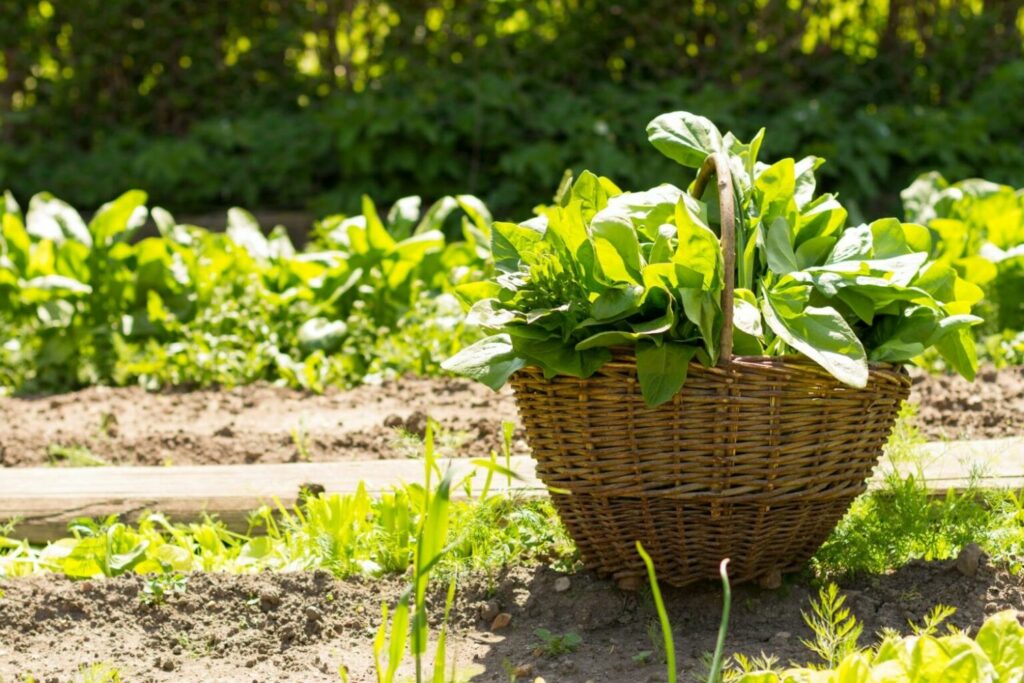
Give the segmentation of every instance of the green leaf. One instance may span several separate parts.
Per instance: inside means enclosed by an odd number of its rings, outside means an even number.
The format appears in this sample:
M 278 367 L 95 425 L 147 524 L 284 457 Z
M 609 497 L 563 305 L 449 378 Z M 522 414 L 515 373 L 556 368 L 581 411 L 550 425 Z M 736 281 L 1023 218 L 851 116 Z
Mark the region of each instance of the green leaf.
M 969 381 L 974 380 L 978 367 L 978 362 L 975 343 L 970 330 L 961 328 L 943 336 L 935 345 L 941 355 L 951 367 Z
M 19 285 L 23 291 L 34 290 L 42 292 L 66 294 L 79 294 L 84 295 L 92 293 L 92 288 L 88 285 L 72 278 L 56 275 L 50 275 L 34 278 L 20 282 Z
M 865 224 L 845 230 L 826 262 L 825 265 L 848 261 L 858 261 L 871 259 L 873 255 L 873 241 L 871 228 Z
M 797 222 L 796 237 L 794 242 L 798 247 L 808 240 L 818 237 L 832 236 L 838 238 L 839 233 L 843 231 L 847 217 L 847 212 L 832 195 L 824 195 L 801 207 L 801 213 Z
M 717 362 L 719 354 L 719 343 L 721 332 L 721 305 L 718 293 L 698 289 L 686 288 L 680 288 L 678 292 L 683 304 L 684 313 L 687 319 L 697 326 L 703 338 L 706 349 L 713 363 Z
M 608 204 L 610 195 L 608 187 L 602 182 L 600 178 L 591 172 L 584 170 L 571 186 L 571 192 L 565 196 L 564 205 L 568 205 L 572 198 L 577 199 L 584 219 L 589 221 L 594 215 L 605 208 Z
M 1004 681 L 1024 678 L 1024 628 L 1020 625 L 1015 610 L 1005 610 L 988 618 L 978 631 L 976 638 L 977 644 L 986 655 L 999 676 L 999 680 Z
M 706 118 L 683 111 L 679 111 L 660 115 L 650 122 L 647 127 L 648 138 L 652 145 L 664 155 L 686 167 L 699 168 L 707 156 L 723 150 L 722 135 L 714 124 Z
M 795 254 L 796 260 L 797 270 L 803 270 L 812 267 L 824 264 L 838 240 L 835 236 L 824 235 L 811 238 L 802 243 L 796 250 Z
M 580 351 L 596 348 L 620 346 L 631 346 L 638 340 L 646 336 L 637 332 L 619 331 L 603 331 L 590 336 L 579 342 L 574 346 L 575 350 Z
M 306 354 L 318 350 L 331 353 L 338 349 L 349 331 L 345 322 L 341 320 L 329 320 L 325 318 L 313 318 L 302 324 L 297 332 L 297 338 L 300 349 Z
M 110 576 L 117 576 L 129 571 L 145 559 L 145 555 L 150 543 L 148 540 L 142 540 L 127 552 L 112 554 L 107 564 L 108 572 Z
M 684 385 L 689 364 L 697 351 L 696 347 L 669 341 L 660 345 L 647 341 L 642 341 L 637 344 L 636 351 L 638 378 L 645 403 L 649 406 L 657 406 L 671 399 Z
M 717 236 L 693 213 L 685 202 L 679 202 L 676 207 L 675 215 L 678 234 L 678 245 L 673 261 L 701 274 L 703 278 L 703 288 L 714 292 L 722 286 L 721 277 L 724 269 L 721 245 Z
M 560 339 L 550 338 L 539 339 L 515 336 L 512 340 L 516 352 L 540 366 L 548 377 L 560 375 L 582 378 L 589 377 L 600 367 L 611 359 L 611 354 L 606 348 L 596 348 L 579 351 L 563 343 Z
M 44 192 L 35 195 L 31 198 L 25 220 L 25 226 L 29 235 L 36 240 L 48 240 L 58 243 L 71 239 L 92 246 L 92 238 L 88 228 L 77 211 L 67 203 L 48 193 Z
M 647 242 L 655 240 L 660 226 L 671 221 L 675 211 L 676 205 L 679 201 L 687 201 L 694 212 L 706 214 L 706 207 L 679 188 L 670 184 L 662 184 L 645 191 L 623 193 L 608 200 L 606 211 L 625 218 L 625 223 L 631 226 L 634 231 L 644 236 Z M 598 222 L 603 211 L 594 217 L 594 223 Z
M 865 350 L 859 339 L 840 314 L 834 308 L 808 306 L 809 292 L 807 287 L 791 286 L 785 288 L 779 287 L 769 291 L 762 305 L 762 312 L 768 325 L 786 344 L 802 353 L 820 365 L 841 382 L 857 388 L 866 387 L 868 379 L 868 368 Z
M 636 232 L 629 217 L 624 211 L 609 207 L 595 215 L 590 227 L 598 264 L 605 278 L 614 283 L 629 283 L 636 284 L 641 281 L 640 271 L 643 264 Z
M 795 224 L 797 219 L 797 207 L 794 199 L 795 185 L 795 165 L 793 159 L 783 159 L 762 171 L 756 178 L 755 187 L 761 194 L 760 219 L 770 226 L 778 217 L 786 218 L 790 225 Z
M 422 199 L 414 195 L 398 199 L 389 210 L 387 218 L 391 234 L 400 239 L 410 235 L 420 215 Z
M 237 561 L 239 565 L 243 566 L 259 564 L 272 555 L 274 550 L 273 540 L 267 536 L 252 537 L 240 549 Z
M 543 238 L 543 233 L 529 227 L 512 223 L 497 222 L 492 225 L 491 248 L 496 268 L 501 272 L 509 273 L 518 271 L 521 263 L 533 263 L 531 256 L 537 245 Z
M 746 291 L 749 297 L 744 296 L 742 297 L 737 293 L 734 298 L 734 305 L 733 324 L 736 329 L 742 331 L 751 336 L 758 338 L 763 337 L 762 318 L 761 313 L 757 306 L 752 292 Z
M 259 260 L 268 260 L 271 256 L 271 250 L 267 239 L 263 234 L 258 223 L 253 215 L 244 209 L 237 207 L 231 207 L 228 212 L 227 234 L 230 239 L 247 251 L 252 258 Z
M 770 270 L 779 275 L 784 275 L 800 269 L 791 241 L 792 237 L 789 225 L 785 218 L 780 216 L 771 223 L 767 235 L 767 257 Z
M 366 235 L 368 243 L 371 249 L 381 252 L 387 252 L 395 246 L 395 240 L 387 231 L 377 212 L 376 207 L 371 198 L 365 195 L 362 198 L 362 213 L 366 221 Z
M 800 209 L 811 202 L 816 188 L 816 183 L 814 172 L 826 161 L 820 157 L 808 156 L 795 163 L 794 171 L 795 177 L 794 196 L 795 202 Z
M 591 316 L 598 321 L 605 321 L 617 319 L 637 311 L 645 295 L 644 287 L 637 285 L 626 285 L 628 286 L 609 289 L 600 294 L 591 304 Z
M 943 191 L 950 185 L 939 173 L 934 171 L 920 176 L 908 187 L 900 193 L 904 210 L 907 220 L 925 223 L 936 217 L 938 210 L 942 215 L 946 213 L 948 205 L 952 204 L 953 198 Z
M 526 360 L 516 353 L 509 334 L 498 334 L 485 338 L 462 350 L 442 363 L 442 368 L 480 382 L 495 390 L 501 389 L 511 375 L 526 365 Z
M 116 240 L 123 241 L 128 239 L 145 223 L 147 212 L 144 205 L 147 200 L 147 194 L 140 190 L 130 190 L 116 199 L 101 206 L 89 224 L 89 228 L 94 244 L 105 245 Z

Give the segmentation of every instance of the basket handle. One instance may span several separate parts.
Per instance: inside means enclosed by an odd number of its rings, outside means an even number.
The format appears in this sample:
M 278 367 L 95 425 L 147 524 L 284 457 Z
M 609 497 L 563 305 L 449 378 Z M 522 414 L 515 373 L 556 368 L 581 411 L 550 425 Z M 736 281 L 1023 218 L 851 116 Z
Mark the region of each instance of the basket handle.
M 721 219 L 721 242 L 724 260 L 724 284 L 721 302 L 723 313 L 723 326 L 720 341 L 720 354 L 719 363 L 728 364 L 732 359 L 733 337 L 733 319 L 736 255 L 735 237 L 736 223 L 735 206 L 732 179 L 727 157 L 719 152 L 708 156 L 703 163 L 693 184 L 692 195 L 700 200 L 713 173 L 716 175 Z

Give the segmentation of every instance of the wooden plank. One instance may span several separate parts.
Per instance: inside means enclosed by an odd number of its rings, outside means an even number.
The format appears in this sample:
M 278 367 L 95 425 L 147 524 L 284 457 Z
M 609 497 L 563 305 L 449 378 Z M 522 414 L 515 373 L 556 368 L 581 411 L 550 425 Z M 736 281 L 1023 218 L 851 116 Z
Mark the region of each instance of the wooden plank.
M 159 511 L 176 521 L 197 521 L 205 514 L 214 514 L 234 530 L 246 531 L 249 512 L 278 498 L 286 507 L 296 503 L 301 487 L 320 484 L 327 493 L 354 493 L 361 482 L 372 495 L 389 491 L 396 485 L 423 481 L 424 461 L 411 459 L 314 463 L 186 466 L 161 467 L 27 468 L 0 468 L 0 520 L 20 518 L 15 535 L 33 542 L 43 542 L 67 535 L 67 524 L 75 518 L 120 514 L 125 521 L 135 521 L 145 511 Z M 519 456 L 512 458 L 512 469 L 520 478 L 511 482 L 514 490 L 543 492 L 543 487 L 536 477 L 532 457 Z M 442 470 L 453 467 L 457 482 L 476 471 L 472 490 L 479 494 L 486 472 L 475 468 L 469 459 L 440 460 Z M 492 492 L 507 490 L 506 477 L 494 474 Z M 455 497 L 467 495 L 461 486 L 452 492 Z
M 81 516 L 100 517 L 117 513 L 134 522 L 143 511 L 159 510 L 175 521 L 195 521 L 205 513 L 216 515 L 233 529 L 245 531 L 249 512 L 278 498 L 285 506 L 295 504 L 301 486 L 318 483 L 329 493 L 353 493 L 362 482 L 371 494 L 388 491 L 397 484 L 423 481 L 422 460 L 379 460 L 318 463 L 139 467 L 60 468 L 0 468 L 0 519 L 21 518 L 15 536 L 40 543 L 66 535 L 67 522 Z M 966 488 L 974 477 L 979 485 L 992 488 L 1024 488 L 1024 438 L 969 442 L 934 443 L 923 446 L 913 458 L 896 461 L 885 457 L 869 485 L 878 486 L 885 473 L 895 468 L 901 475 L 920 474 L 935 491 Z M 544 487 L 536 476 L 534 460 L 526 455 L 512 458 L 512 468 L 520 477 L 511 488 L 543 495 Z M 462 479 L 475 469 L 468 459 L 441 460 L 441 468 L 454 467 L 457 479 Z M 495 474 L 492 487 L 495 492 L 505 490 L 506 478 Z M 472 485 L 478 494 L 486 472 L 478 470 Z M 460 487 L 454 494 L 466 495 Z

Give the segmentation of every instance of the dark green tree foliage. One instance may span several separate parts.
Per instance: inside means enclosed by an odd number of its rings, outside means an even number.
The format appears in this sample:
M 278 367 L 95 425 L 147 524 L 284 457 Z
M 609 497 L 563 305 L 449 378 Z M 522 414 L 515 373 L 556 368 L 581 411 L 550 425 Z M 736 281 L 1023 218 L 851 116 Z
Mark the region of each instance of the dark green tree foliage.
M 764 123 L 769 129 L 767 156 L 815 154 L 832 160 L 821 172 L 825 189 L 840 192 L 849 206 L 869 216 L 898 207 L 897 192 L 921 171 L 934 168 L 951 178 L 979 175 L 1016 186 L 1024 185 L 1024 109 L 1017 100 L 1024 89 L 1020 9 L 1015 2 L 883 0 L 703 0 L 691 3 L 672 0 L 568 0 L 477 2 L 405 0 L 227 0 L 215 3 L 125 0 L 11 0 L 0 5 L 0 183 L 24 199 L 45 188 L 82 207 L 94 207 L 128 187 L 142 187 L 159 203 L 181 210 L 238 204 L 352 211 L 365 191 L 386 201 L 414 192 L 433 198 L 466 190 L 483 196 L 501 216 L 522 215 L 567 167 L 605 172 L 627 187 L 649 186 L 672 170 L 668 160 L 652 163 L 634 123 L 673 108 L 699 112 L 748 137 Z

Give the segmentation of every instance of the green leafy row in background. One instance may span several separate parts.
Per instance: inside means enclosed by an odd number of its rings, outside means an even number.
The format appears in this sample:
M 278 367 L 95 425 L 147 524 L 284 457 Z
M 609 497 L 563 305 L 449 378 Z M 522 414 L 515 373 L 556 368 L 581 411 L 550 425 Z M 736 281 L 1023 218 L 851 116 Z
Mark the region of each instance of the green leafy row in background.
M 723 321 L 721 302 L 724 279 L 717 190 L 712 183 L 698 200 L 682 188 L 666 183 L 641 192 L 623 192 L 607 179 L 586 172 L 560 192 L 558 204 L 540 209 L 539 216 L 519 224 L 495 222 L 491 245 L 497 275 L 489 280 L 464 284 L 455 291 L 472 306 L 467 320 L 492 333 L 444 363 L 444 367 L 499 388 L 513 372 L 528 365 L 541 367 L 546 376 L 588 377 L 612 358 L 612 347 L 634 347 L 644 401 L 653 406 L 668 400 L 683 386 L 692 359 L 711 366 L 717 362 Z M 888 217 L 867 225 L 847 226 L 847 211 L 832 194 L 815 195 L 818 158 L 784 159 L 771 165 L 758 161 L 764 130 L 747 143 L 719 131 L 710 120 L 683 111 L 657 116 L 646 129 L 652 145 L 685 168 L 699 168 L 710 154 L 724 155 L 731 171 L 737 214 L 733 353 L 754 356 L 803 353 L 848 386 L 863 387 L 868 382 L 869 361 L 906 362 L 934 346 L 955 370 L 972 379 L 978 364 L 970 328 L 982 320 L 970 312 L 983 291 L 959 276 L 952 266 L 932 259 L 932 234 L 927 228 Z
M 332 216 L 319 223 L 312 244 L 299 251 L 280 226 L 265 236 L 251 214 L 241 209 L 230 209 L 226 235 L 179 223 L 164 209 L 146 210 L 146 194 L 134 189 L 103 206 L 87 224 L 70 205 L 45 193 L 33 197 L 24 213 L 9 192 L 0 201 L 0 386 L 15 390 L 61 389 L 96 383 L 191 384 L 234 384 L 260 379 L 283 379 L 292 386 L 320 390 L 328 383 L 349 384 L 371 374 L 431 371 L 465 335 L 457 301 L 448 293 L 456 283 L 474 281 L 487 272 L 490 215 L 486 207 L 473 196 L 445 197 L 422 212 L 419 197 L 405 197 L 382 219 L 372 201 L 365 197 L 361 216 Z M 148 215 L 155 224 L 157 235 L 138 239 Z
M 938 259 L 953 266 L 962 277 L 985 289 L 988 320 L 985 330 L 993 333 L 1024 330 L 1024 191 L 980 179 L 969 179 L 951 184 L 938 172 L 923 174 L 902 193 L 906 219 L 928 225 L 935 235 L 933 255 Z

